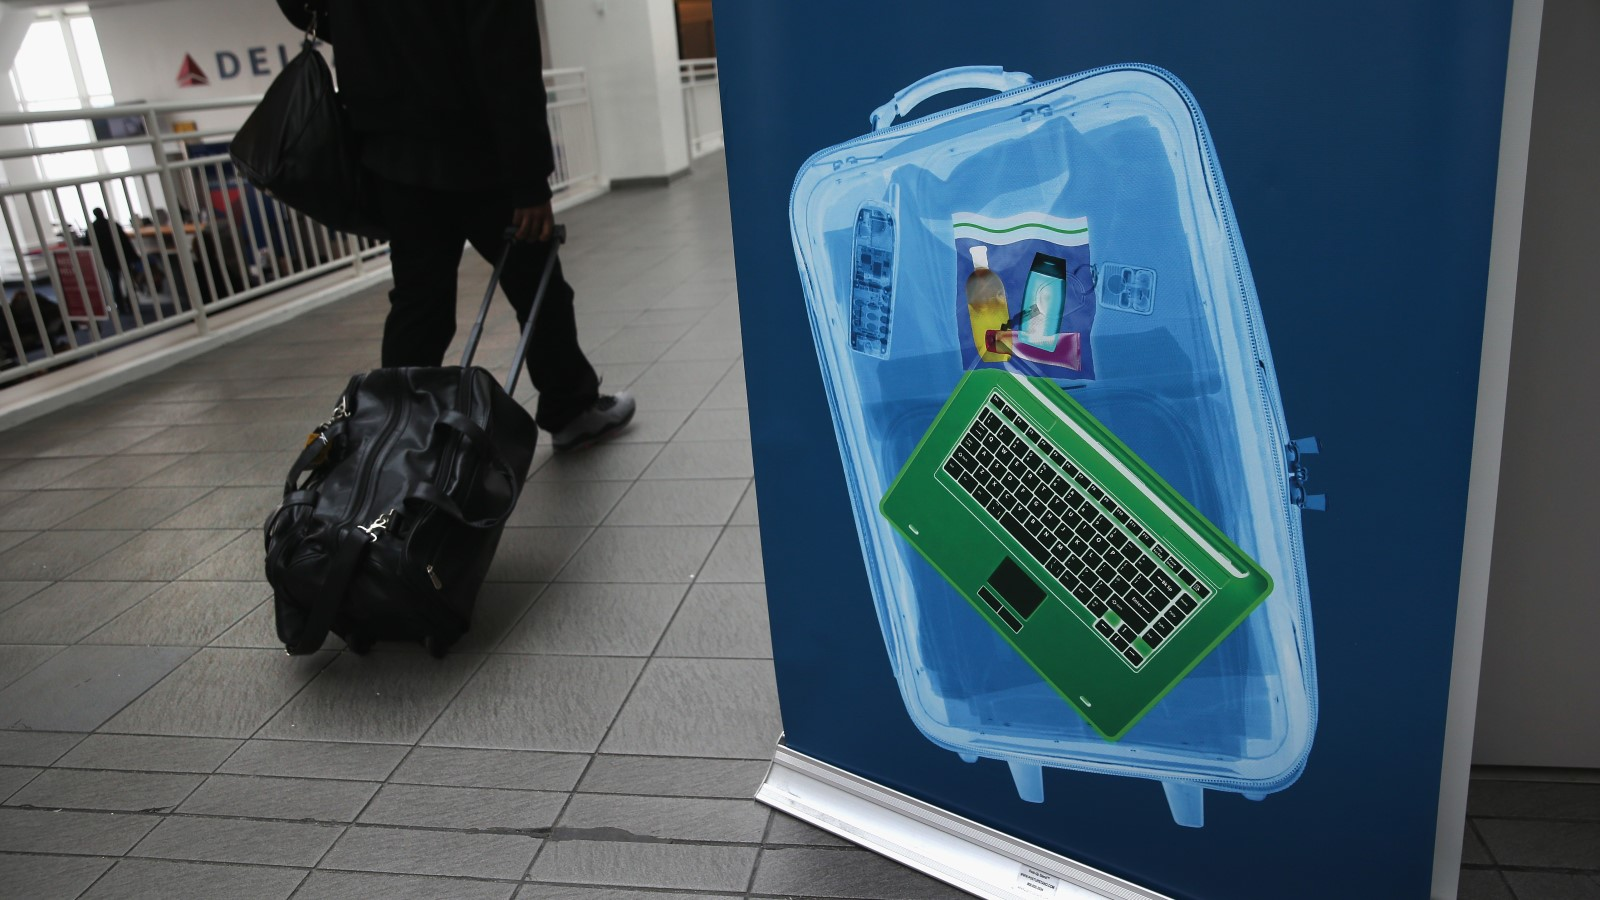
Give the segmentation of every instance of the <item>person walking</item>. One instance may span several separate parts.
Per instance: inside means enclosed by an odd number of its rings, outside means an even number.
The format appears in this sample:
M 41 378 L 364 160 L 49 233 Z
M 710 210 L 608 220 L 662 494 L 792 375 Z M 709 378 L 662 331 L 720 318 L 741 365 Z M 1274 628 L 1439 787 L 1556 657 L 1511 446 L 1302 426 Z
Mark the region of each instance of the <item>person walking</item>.
M 548 126 L 537 15 L 534 0 L 276 0 L 289 21 L 333 45 L 339 87 L 373 192 L 374 210 L 389 234 L 394 286 L 382 336 L 382 366 L 439 366 L 455 332 L 457 274 L 465 242 L 490 263 L 500 258 L 508 225 L 516 231 L 500 285 L 524 324 L 549 255 L 554 221 L 549 183 L 555 156 Z M 636 404 L 626 392 L 602 396 L 599 378 L 578 344 L 572 290 L 557 260 L 534 328 L 526 366 L 539 397 L 535 418 L 557 451 L 571 450 L 608 437 L 631 422 Z

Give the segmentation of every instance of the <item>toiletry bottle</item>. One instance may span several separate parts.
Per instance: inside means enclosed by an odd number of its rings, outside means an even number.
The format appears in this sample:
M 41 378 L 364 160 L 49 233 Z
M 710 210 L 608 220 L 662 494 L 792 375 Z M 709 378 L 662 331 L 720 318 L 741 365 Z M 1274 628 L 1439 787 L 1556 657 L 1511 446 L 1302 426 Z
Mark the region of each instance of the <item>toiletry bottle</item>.
M 971 323 L 972 337 L 981 362 L 1003 362 L 1010 359 L 1010 353 L 998 347 L 991 351 L 987 337 L 989 332 L 1004 329 L 1010 315 L 1004 287 L 999 276 L 988 268 L 988 247 L 979 245 L 970 248 L 974 269 L 965 284 L 965 292 Z
M 1021 340 L 1043 350 L 1054 350 L 1061 330 L 1064 302 L 1065 260 L 1039 252 L 1035 257 L 1025 287 L 1022 303 Z

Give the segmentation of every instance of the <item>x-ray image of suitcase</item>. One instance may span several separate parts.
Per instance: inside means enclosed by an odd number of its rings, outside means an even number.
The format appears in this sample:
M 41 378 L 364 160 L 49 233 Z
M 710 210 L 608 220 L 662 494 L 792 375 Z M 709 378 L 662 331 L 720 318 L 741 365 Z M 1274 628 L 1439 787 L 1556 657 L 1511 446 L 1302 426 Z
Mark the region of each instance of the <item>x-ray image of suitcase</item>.
M 1317 451 L 1313 439 L 1290 439 L 1257 295 L 1207 126 L 1192 95 L 1172 73 L 1131 63 L 1042 82 L 996 67 L 964 67 L 936 73 L 903 90 L 872 115 L 873 132 L 814 154 L 799 171 L 790 200 L 792 235 L 878 620 L 907 711 L 924 736 L 968 761 L 1004 760 L 1023 799 L 1045 803 L 1043 768 L 1057 768 L 1159 781 L 1178 824 L 1202 827 L 1204 790 L 1232 792 L 1257 801 L 1294 783 L 1306 765 L 1316 727 L 1317 693 L 1301 521 L 1304 508 L 1322 508 L 1322 497 L 1306 495 L 1303 456 Z M 960 287 L 952 217 L 965 212 L 992 222 L 1031 216 L 1087 221 L 1093 283 L 1092 378 L 1061 370 L 1054 380 L 1272 577 L 1268 597 L 1117 741 L 1099 735 L 885 519 L 878 505 L 968 369 L 957 315 Z M 1000 94 L 896 125 L 893 121 L 936 93 L 982 87 Z

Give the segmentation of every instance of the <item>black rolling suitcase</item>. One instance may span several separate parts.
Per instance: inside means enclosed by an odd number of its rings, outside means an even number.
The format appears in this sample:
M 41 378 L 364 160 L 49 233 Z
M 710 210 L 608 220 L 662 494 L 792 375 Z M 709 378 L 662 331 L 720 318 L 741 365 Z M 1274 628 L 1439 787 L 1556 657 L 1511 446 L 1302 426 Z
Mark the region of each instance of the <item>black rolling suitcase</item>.
M 510 231 L 458 366 L 378 369 L 353 377 L 328 418 L 311 436 L 288 474 L 283 501 L 265 523 L 266 575 L 274 591 L 277 634 L 291 655 L 316 652 L 330 630 L 343 638 L 354 652 L 364 653 L 378 640 L 420 641 L 439 657 L 468 629 L 475 600 L 531 463 L 538 433 L 533 417 L 511 398 L 565 231 L 558 227 L 505 387 L 471 361 L 512 244 Z

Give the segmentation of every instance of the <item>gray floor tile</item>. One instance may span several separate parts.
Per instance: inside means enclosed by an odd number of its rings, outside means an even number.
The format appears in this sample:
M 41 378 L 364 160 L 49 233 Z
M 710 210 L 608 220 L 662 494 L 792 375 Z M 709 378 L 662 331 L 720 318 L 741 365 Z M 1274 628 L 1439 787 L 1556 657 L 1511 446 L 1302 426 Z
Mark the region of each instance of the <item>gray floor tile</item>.
M 0 525 L 4 530 L 35 531 L 47 530 L 97 505 L 117 492 L 113 490 L 63 490 L 57 489 L 28 492 L 6 504 L 0 518 Z M 137 527 L 106 524 L 100 528 Z
M 55 764 L 58 768 L 75 768 L 192 773 L 204 774 L 212 772 L 242 744 L 239 740 L 226 739 L 108 734 L 91 734 L 85 738 Z
M 748 403 L 745 380 L 742 371 L 729 374 L 709 395 L 703 403 L 703 408 L 718 409 L 748 408 Z
M 60 582 L 0 614 L 0 634 L 5 640 L 21 643 L 58 644 L 74 643 L 107 623 L 154 592 L 159 585 L 147 582 L 112 582 L 88 583 Z
M 144 599 L 84 639 L 89 643 L 128 644 L 159 644 L 189 646 L 204 646 L 235 624 L 271 594 L 266 586 L 240 582 L 195 582 L 170 583 Z
M 147 529 L 168 518 L 203 497 L 209 489 L 202 487 L 135 487 L 120 491 L 58 525 L 60 529 L 75 530 L 131 529 Z
M 711 798 L 747 799 L 754 796 L 768 768 L 767 761 L 726 759 L 600 755 L 595 756 L 579 787 L 580 792 Z
M 734 479 L 747 480 L 753 477 L 753 465 L 749 440 L 730 440 L 726 441 L 674 441 L 666 446 L 640 477 L 647 479 Z
M 194 651 L 189 648 L 157 647 L 120 647 L 79 645 L 66 648 L 6 688 L 0 695 L 0 728 L 21 728 L 64 731 L 92 731 L 186 660 Z
M 0 851 L 102 855 L 121 855 L 131 848 L 161 820 L 159 816 L 64 811 L 0 808 Z
M 770 662 L 738 660 L 652 659 L 604 743 L 603 753 L 744 758 L 770 758 L 781 728 L 773 671 Z
M 1528 900 L 1600 900 L 1600 877 L 1591 874 L 1522 872 L 1513 871 L 1504 874 L 1516 897 Z
M 697 583 L 690 591 L 656 653 L 664 657 L 772 658 L 771 638 L 764 585 L 755 584 L 731 584 Z
M 276 632 L 274 603 L 267 599 L 252 609 L 236 623 L 210 642 L 210 647 L 273 648 L 281 650 L 285 645 Z M 323 646 L 328 649 L 344 647 L 343 642 L 331 634 Z M 247 582 L 235 582 L 243 585 Z
M 730 526 L 720 537 L 697 580 L 704 583 L 726 582 L 739 583 L 763 583 L 765 579 L 760 542 L 759 529 L 754 527 L 736 527 Z
M 121 488 L 138 484 L 187 459 L 183 454 L 136 454 L 109 457 L 94 464 L 80 469 L 58 480 L 55 485 L 60 488 Z
M 75 572 L 138 536 L 135 531 L 75 531 L 71 532 L 43 532 L 0 553 L 0 581 L 57 581 Z
M 753 480 L 750 487 L 744 496 L 729 522 L 730 525 L 739 526 L 759 526 L 757 495 Z
M 261 460 L 261 454 L 250 452 L 190 452 L 175 455 L 183 463 L 164 467 L 139 482 L 140 486 L 190 486 L 215 487 L 228 484 L 247 468 Z M 293 459 L 287 459 L 281 465 L 282 471 L 279 476 L 280 485 Z M 165 455 L 156 458 L 174 458 L 174 455 Z
M 621 841 L 552 840 L 541 852 L 530 873 L 530 880 L 567 883 L 730 891 L 744 890 L 756 858 L 757 849 L 737 846 L 691 845 Z
M 170 898 L 205 898 L 209 900 L 286 900 L 307 874 L 302 870 L 294 869 L 141 859 L 123 859 L 95 885 L 81 900 L 166 900 Z
M 551 480 L 528 482 L 521 493 L 515 510 L 507 523 L 509 527 L 541 526 L 592 526 L 600 524 L 629 487 L 622 481 L 585 481 Z
M 264 822 L 251 820 L 174 815 L 166 818 L 129 852 L 130 856 L 218 862 L 309 867 L 315 864 L 340 835 L 343 826 L 293 822 Z
M 1469 822 L 1465 828 L 1463 837 L 1462 858 L 1462 865 L 1494 865 L 1494 861 L 1474 829 Z
M 1476 817 L 1575 819 L 1600 823 L 1600 783 L 1586 784 L 1567 784 L 1546 782 L 1479 780 L 1471 782 L 1468 799 L 1468 815 Z
M 508 900 L 517 886 L 513 883 L 424 876 L 322 871 L 314 871 L 295 895 L 293 900 L 442 900 Z
M 164 812 L 176 807 L 202 782 L 204 776 L 181 774 L 63 769 L 50 769 L 6 800 L 6 805 L 59 809 L 141 812 Z
M 0 531 L 0 554 L 4 554 L 4 552 L 27 542 L 37 536 L 39 532 L 27 531 Z
M 410 748 L 404 745 L 366 744 L 254 739 L 246 742 L 219 769 L 220 773 L 290 776 L 324 779 L 341 779 L 363 781 L 382 781 L 394 771 Z
M 1458 887 L 1457 900 L 1517 900 L 1498 870 L 1475 869 L 1461 871 Z M 1529 900 L 1540 900 L 1540 898 L 1529 898 Z
M 748 411 L 743 409 L 702 409 L 695 411 L 689 418 L 674 442 L 719 442 L 738 441 L 749 443 L 750 437 Z
M 63 458 L 38 458 L 11 462 L 0 468 L 0 489 L 11 490 L 34 490 L 54 487 L 60 479 L 98 461 L 99 457 L 67 457 Z
M 21 581 L 8 580 L 0 582 L 0 610 L 4 610 L 50 586 L 51 581 Z
M 785 814 L 775 812 L 764 843 L 770 846 L 783 846 L 788 845 L 801 846 L 846 847 L 852 846 L 851 842 Z
M 0 760 L 9 765 L 34 766 L 49 766 L 64 755 L 85 737 L 83 733 L 0 730 Z
M 516 880 L 524 873 L 539 847 L 540 841 L 528 836 L 402 829 L 360 825 L 349 828 L 321 863 L 320 868 L 410 874 L 460 876 Z
M 636 481 L 605 521 L 608 526 L 651 526 L 693 525 L 720 526 L 726 524 L 747 486 L 748 480 L 695 479 L 691 480 Z
M 1532 820 L 1493 819 L 1475 819 L 1475 823 L 1489 850 L 1501 866 L 1600 870 L 1600 823 L 1555 822 Z
M 258 529 L 244 532 L 186 571 L 173 577 L 187 581 L 238 581 L 265 584 L 264 561 L 264 552 L 261 534 Z M 187 532 L 164 532 L 181 534 Z
M 672 890 L 661 890 L 583 887 L 574 885 L 528 883 L 521 886 L 514 900 L 728 900 L 743 896 L 742 893 L 723 893 L 713 894 Z
M 418 739 L 482 662 L 482 655 L 453 653 L 441 660 L 430 658 L 419 646 L 361 657 L 342 653 L 261 730 L 259 737 L 270 738 L 376 743 L 412 743 Z
M 720 359 L 713 358 L 708 360 L 658 360 L 647 369 L 642 378 L 649 383 L 672 384 L 702 384 L 709 387 L 715 385 L 729 370 L 733 364 L 732 358 Z
M 193 454 L 206 448 L 219 434 L 214 428 L 197 426 L 171 426 L 160 430 L 155 435 L 124 450 L 124 454 L 138 455 L 147 454 Z
M 483 652 L 496 648 L 548 587 L 543 583 L 505 582 L 501 583 L 486 583 L 479 591 L 470 629 L 451 649 L 451 653 L 468 653 Z M 395 645 L 378 644 L 378 650 L 386 650 Z
M 100 581 L 169 581 L 180 576 L 242 534 L 234 530 L 153 530 L 144 532 L 70 575 L 73 580 Z M 78 532 L 82 534 L 98 534 L 103 532 Z M 259 543 L 259 533 L 253 535 Z
M 114 863 L 112 859 L 77 856 L 60 856 L 33 854 L 0 853 L 0 882 L 12 896 L 22 898 L 76 898 L 108 869 Z
M 437 747 L 416 747 L 389 779 L 392 783 L 555 791 L 568 792 L 575 787 L 590 759 L 589 754 L 466 749 Z
M 563 582 L 684 584 L 690 581 L 704 562 L 721 530 L 714 527 L 682 526 L 612 527 L 600 527 L 557 578 Z
M 65 645 L 19 644 L 0 644 L 0 689 L 5 687 L 34 669 L 62 650 Z
M 6 801 L 11 795 L 15 794 L 44 770 L 37 768 L 2 765 L 0 769 L 0 801 Z
M 338 823 L 352 822 L 380 787 L 376 782 L 323 780 L 234 775 L 211 775 L 182 804 L 177 811 L 185 814 L 316 821 Z
M 567 793 L 538 791 L 390 784 L 384 786 L 361 815 L 359 821 L 368 824 L 473 830 L 512 830 L 525 831 L 550 828 L 567 800 Z
M 591 529 L 587 527 L 561 527 L 515 528 L 507 527 L 504 532 L 487 577 L 488 582 L 548 582 L 553 580 L 589 536 Z
M 635 397 L 640 409 L 649 410 L 670 410 L 688 413 L 697 408 L 709 394 L 712 386 L 703 384 L 661 384 L 641 380 L 632 385 L 629 390 Z
M 768 808 L 751 800 L 712 799 L 601 794 L 577 794 L 562 813 L 552 837 L 564 840 L 591 838 L 617 840 L 657 840 L 760 844 L 769 816 Z
M 881 898 L 885 900 L 961 900 L 969 895 L 895 862 L 864 850 L 792 848 L 762 850 L 752 892 L 767 894 L 803 894 L 809 897 Z
M 641 669 L 640 660 L 592 657 L 498 656 L 490 658 L 427 734 L 423 743 L 436 746 L 588 752 L 596 748 Z
M 282 491 L 268 486 L 249 486 L 245 487 L 223 487 L 213 490 L 152 526 L 166 529 L 239 529 L 259 527 L 282 500 Z
M 536 482 L 551 481 L 582 482 L 587 481 L 633 481 L 641 474 L 661 450 L 663 444 L 618 442 L 600 444 L 581 451 L 553 456 L 533 473 L 532 480 Z
M 182 666 L 106 724 L 105 730 L 125 733 L 248 738 L 325 666 L 333 654 L 327 651 L 305 657 L 287 658 L 281 651 L 208 648 L 198 651 Z M 105 647 L 106 651 L 124 648 Z
M 684 591 L 681 585 L 631 584 L 557 584 L 549 587 L 521 620 L 515 624 L 496 649 L 503 653 L 536 653 L 570 655 L 649 656 L 677 608 Z
M 722 339 L 718 340 L 703 340 L 681 341 L 660 357 L 664 361 L 721 359 L 734 358 L 743 352 L 742 343 L 735 339 Z

